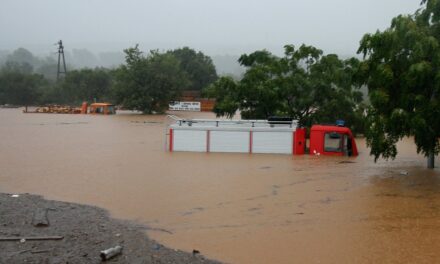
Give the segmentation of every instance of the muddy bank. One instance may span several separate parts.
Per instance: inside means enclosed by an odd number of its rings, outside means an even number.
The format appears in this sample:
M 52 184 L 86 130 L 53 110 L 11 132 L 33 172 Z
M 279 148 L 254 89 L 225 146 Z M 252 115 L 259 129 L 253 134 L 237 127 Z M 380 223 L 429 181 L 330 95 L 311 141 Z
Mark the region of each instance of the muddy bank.
M 95 207 L 55 201 L 46 200 L 39 196 L 24 194 L 14 197 L 10 194 L 0 194 L 0 238 L 11 237 L 38 237 L 59 236 L 64 237 L 60 240 L 21 241 L 0 241 L 0 263 L 101 263 L 100 251 L 119 245 L 123 247 L 122 253 L 106 262 L 115 263 L 220 263 L 211 260 L 207 260 L 199 253 L 195 254 L 167 248 L 145 236 L 146 227 L 130 222 L 112 219 L 105 210 Z M 42 209 L 47 209 L 47 217 L 50 225 L 38 227 L 34 226 L 35 222 L 35 212 Z

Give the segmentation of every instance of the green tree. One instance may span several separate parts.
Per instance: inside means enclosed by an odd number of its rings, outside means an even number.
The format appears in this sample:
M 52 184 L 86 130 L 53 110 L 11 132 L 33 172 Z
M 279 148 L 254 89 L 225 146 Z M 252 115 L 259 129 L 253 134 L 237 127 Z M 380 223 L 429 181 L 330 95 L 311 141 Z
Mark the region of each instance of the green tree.
M 259 119 L 280 114 L 281 104 L 282 104 L 280 94 L 282 87 L 277 83 L 279 70 L 279 58 L 266 51 L 257 51 L 248 55 L 242 55 L 239 59 L 240 64 L 248 68 L 239 83 L 238 88 L 239 88 L 238 97 L 239 107 L 242 117 L 246 119 Z
M 333 122 L 337 119 L 345 119 L 351 124 L 356 123 L 358 128 L 362 131 L 362 112 L 361 108 L 362 94 L 356 89 L 357 83 L 353 82 L 359 61 L 355 59 L 343 61 L 333 54 L 323 56 L 322 51 L 311 46 L 303 45 L 298 49 L 291 45 L 286 45 L 284 57 L 279 58 L 264 50 L 241 56 L 239 60 L 240 64 L 246 67 L 246 71 L 242 79 L 236 82 L 229 78 L 222 78 L 207 89 L 206 93 L 211 97 L 218 99 L 214 111 L 219 115 L 231 116 L 239 109 L 243 118 L 267 118 L 273 115 L 286 115 L 298 120 L 299 125 L 307 126 L 315 122 Z
M 32 74 L 33 70 L 33 66 L 30 64 L 26 62 L 7 61 L 2 69 L 5 72 L 18 72 L 24 74 Z
M 69 71 L 64 79 L 61 84 L 62 93 L 64 94 L 64 100 L 69 103 L 79 103 L 83 101 L 93 102 L 94 101 L 103 101 L 111 99 L 111 91 L 112 81 L 110 72 L 108 70 L 101 68 L 94 69 L 85 69 Z
M 42 75 L 32 74 L 27 74 L 20 72 L 16 71 L 2 70 L 0 73 L 0 104 L 5 104 L 22 105 L 27 106 L 38 103 L 40 98 L 41 90 L 47 83 L 47 82 Z
M 360 78 L 368 85 L 371 105 L 368 111 L 368 119 L 367 142 L 376 161 L 381 156 L 386 159 L 397 156 L 396 143 L 404 137 L 413 136 L 418 152 L 428 157 L 428 167 L 434 168 L 434 156 L 439 154 L 440 147 L 439 143 L 440 131 L 440 107 L 439 103 L 440 77 L 440 1 L 436 0 L 423 1 L 423 7 L 412 15 L 400 15 L 392 20 L 390 28 L 382 32 L 379 31 L 373 34 L 366 34 L 363 38 L 358 52 L 363 54 L 365 58 L 360 67 Z
M 236 98 L 238 98 L 238 86 L 236 82 L 233 78 L 224 76 L 219 78 L 218 80 L 209 86 L 204 90 L 204 93 L 207 97 L 216 98 L 217 101 L 213 109 L 214 113 L 218 116 L 225 116 L 231 119 L 235 114 L 237 110 L 240 106 Z
M 186 90 L 195 90 L 200 91 L 204 88 L 218 79 L 216 69 L 212 61 L 212 59 L 201 52 L 197 52 L 189 47 L 185 47 L 166 52 L 171 54 L 177 58 L 180 62 L 181 67 L 187 74 L 190 82 L 188 86 L 183 88 Z
M 121 104 L 128 109 L 141 111 L 145 113 L 163 112 L 168 108 L 169 102 L 175 99 L 180 93 L 183 87 L 187 87 L 189 82 L 185 72 L 181 69 L 179 60 L 169 53 L 162 54 L 157 51 L 151 51 L 146 57 L 139 49 L 137 44 L 135 47 L 124 50 L 126 57 L 126 64 L 119 67 L 115 72 L 115 95 L 117 103 Z
M 311 66 L 309 81 L 311 80 L 313 87 L 311 90 L 315 91 L 314 104 L 314 112 L 309 118 L 305 117 L 309 126 L 313 123 L 332 123 L 339 119 L 345 120 L 350 126 L 354 133 L 364 133 L 364 117 L 365 105 L 362 92 L 359 89 L 361 85 L 356 78 L 357 71 L 360 63 L 357 59 L 353 58 L 346 60 L 340 60 L 335 54 L 331 54 L 321 57 L 317 63 Z

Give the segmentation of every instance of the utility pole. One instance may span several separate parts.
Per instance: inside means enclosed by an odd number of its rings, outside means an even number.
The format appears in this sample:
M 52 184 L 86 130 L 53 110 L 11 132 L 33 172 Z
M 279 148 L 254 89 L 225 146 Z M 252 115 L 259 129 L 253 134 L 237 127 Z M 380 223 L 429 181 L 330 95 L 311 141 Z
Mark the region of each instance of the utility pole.
M 61 74 L 64 74 L 64 76 L 67 72 L 65 59 L 64 52 L 64 47 L 62 43 L 62 40 L 59 40 L 58 45 L 58 59 L 57 76 L 57 80 L 59 80 Z M 61 60 L 62 58 L 63 67 L 63 71 L 61 68 Z

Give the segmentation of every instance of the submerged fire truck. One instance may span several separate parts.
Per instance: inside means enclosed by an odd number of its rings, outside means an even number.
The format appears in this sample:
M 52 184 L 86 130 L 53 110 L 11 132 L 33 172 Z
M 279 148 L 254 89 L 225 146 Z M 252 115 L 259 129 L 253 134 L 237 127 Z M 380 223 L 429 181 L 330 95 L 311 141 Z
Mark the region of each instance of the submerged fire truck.
M 296 121 L 277 118 L 265 120 L 223 120 L 201 119 L 181 119 L 174 116 L 170 116 L 175 121 L 169 126 L 167 147 L 169 151 L 214 152 L 255 153 L 302 155 L 307 153 L 315 155 L 354 156 L 359 155 L 354 137 L 350 129 L 346 127 L 341 123 L 337 125 L 313 125 L 310 129 L 310 137 L 306 138 L 306 129 L 302 127 L 298 127 Z

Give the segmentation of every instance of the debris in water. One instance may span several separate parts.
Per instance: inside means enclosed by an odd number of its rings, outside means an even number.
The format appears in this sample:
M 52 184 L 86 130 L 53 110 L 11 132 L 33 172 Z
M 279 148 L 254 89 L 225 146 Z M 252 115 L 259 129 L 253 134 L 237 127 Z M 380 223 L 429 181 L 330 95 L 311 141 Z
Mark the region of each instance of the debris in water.
M 14 194 L 10 196 L 14 198 L 16 198 L 20 196 L 18 194 Z
M 410 174 L 406 171 L 400 171 L 400 173 L 398 174 L 402 175 L 406 175 Z
M 137 123 L 152 124 L 161 124 L 164 122 L 152 121 L 129 121 L 132 123 Z
M 181 213 L 182 216 L 186 216 L 191 215 L 195 213 L 203 211 L 205 209 L 202 207 L 195 207 L 197 208 L 192 208 L 191 210 Z
M 195 255 L 200 254 L 200 251 L 195 249 L 193 249 L 192 254 Z
M 58 122 L 60 123 L 56 123 L 56 125 L 65 125 L 80 124 L 88 124 L 88 122 Z
M 356 163 L 357 162 L 346 160 L 338 162 L 340 164 Z
M 146 229 L 148 230 L 162 232 L 170 234 L 173 234 L 173 232 L 162 228 L 157 228 L 147 227 Z
M 324 198 L 326 199 L 321 199 L 320 202 L 326 204 L 328 204 L 332 202 L 333 201 L 334 201 L 332 198 L 328 197 Z

